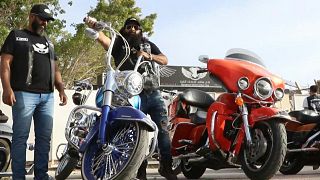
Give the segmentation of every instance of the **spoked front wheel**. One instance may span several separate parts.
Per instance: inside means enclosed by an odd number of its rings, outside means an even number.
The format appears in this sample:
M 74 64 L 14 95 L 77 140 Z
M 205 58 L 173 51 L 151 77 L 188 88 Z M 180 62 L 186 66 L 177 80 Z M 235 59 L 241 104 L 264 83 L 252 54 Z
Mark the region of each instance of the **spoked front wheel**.
M 145 127 L 140 124 L 136 122 L 117 122 L 117 124 L 113 124 L 106 136 L 108 144 L 99 147 L 98 143 L 96 143 L 96 138 L 92 140 L 82 159 L 82 175 L 83 179 L 89 180 L 98 179 L 130 179 L 134 178 L 139 167 L 145 157 L 147 148 L 148 138 L 148 133 Z
M 282 163 L 283 163 L 287 148 L 287 138 L 285 129 L 284 125 L 280 122 L 276 120 L 272 121 L 264 121 L 256 123 L 251 131 L 252 143 L 251 147 L 247 145 L 242 149 L 241 160 L 242 168 L 245 173 L 250 179 L 261 180 L 269 179 L 279 170 Z

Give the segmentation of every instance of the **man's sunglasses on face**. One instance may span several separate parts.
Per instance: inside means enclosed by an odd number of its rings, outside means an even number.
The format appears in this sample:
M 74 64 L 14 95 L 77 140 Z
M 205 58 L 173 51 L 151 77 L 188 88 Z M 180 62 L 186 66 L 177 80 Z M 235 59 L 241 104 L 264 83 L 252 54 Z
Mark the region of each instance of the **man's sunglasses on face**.
M 47 21 L 48 23 L 48 20 L 38 15 L 39 14 L 32 13 L 32 14 L 42 21 Z
M 133 28 L 136 30 L 140 30 L 140 26 L 136 25 L 126 25 L 126 29 L 129 30 L 131 30 Z

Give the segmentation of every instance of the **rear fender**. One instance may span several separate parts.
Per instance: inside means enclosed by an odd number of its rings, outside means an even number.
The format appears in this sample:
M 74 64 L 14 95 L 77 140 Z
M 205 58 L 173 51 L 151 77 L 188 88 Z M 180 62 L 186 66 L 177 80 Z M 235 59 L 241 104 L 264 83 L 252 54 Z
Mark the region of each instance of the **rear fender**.
M 173 156 L 175 156 L 179 155 L 179 154 L 176 149 L 184 145 L 180 143 L 179 144 L 179 140 L 186 139 L 186 140 L 190 140 L 190 134 L 192 131 L 196 126 L 196 125 L 190 122 L 181 122 L 177 124 L 175 130 L 174 129 L 174 134 L 171 141 L 171 152 Z

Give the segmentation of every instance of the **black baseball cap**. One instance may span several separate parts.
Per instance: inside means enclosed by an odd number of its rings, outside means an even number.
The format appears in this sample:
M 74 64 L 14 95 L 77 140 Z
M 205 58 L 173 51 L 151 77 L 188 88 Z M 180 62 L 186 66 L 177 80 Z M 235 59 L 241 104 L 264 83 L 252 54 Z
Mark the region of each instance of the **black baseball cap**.
M 137 24 L 139 27 L 140 25 L 139 21 L 135 18 L 133 17 L 129 17 L 131 18 L 128 18 L 125 22 L 124 26 L 129 25 L 127 24 L 133 23 Z
M 34 14 L 40 17 L 41 18 L 45 19 L 49 21 L 50 20 L 54 21 L 55 19 L 52 17 L 51 12 L 48 7 L 47 5 L 43 4 L 37 4 L 33 5 L 33 6 L 30 12 L 30 13 Z

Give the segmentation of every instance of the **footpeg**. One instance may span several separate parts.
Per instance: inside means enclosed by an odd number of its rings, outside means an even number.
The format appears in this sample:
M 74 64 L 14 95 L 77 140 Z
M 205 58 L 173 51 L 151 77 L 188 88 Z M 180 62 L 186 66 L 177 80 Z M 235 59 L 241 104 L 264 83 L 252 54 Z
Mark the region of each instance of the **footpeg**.
M 185 145 L 194 145 L 192 140 L 184 139 L 182 139 L 178 141 L 180 144 Z
M 187 150 L 188 146 L 186 145 L 176 148 L 176 151 L 182 154 L 184 154 Z
M 207 146 L 204 146 L 200 147 L 198 150 L 197 148 L 196 154 L 198 154 L 202 156 L 206 155 L 207 154 L 211 153 L 211 149 Z

